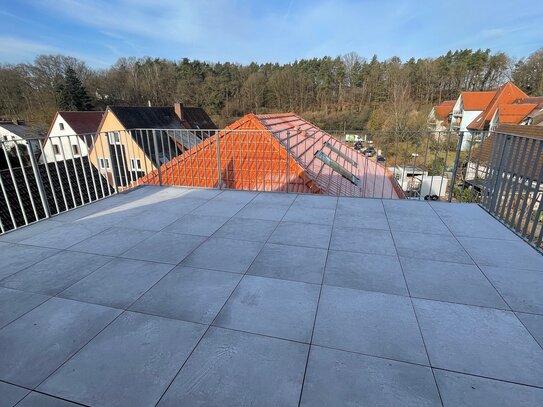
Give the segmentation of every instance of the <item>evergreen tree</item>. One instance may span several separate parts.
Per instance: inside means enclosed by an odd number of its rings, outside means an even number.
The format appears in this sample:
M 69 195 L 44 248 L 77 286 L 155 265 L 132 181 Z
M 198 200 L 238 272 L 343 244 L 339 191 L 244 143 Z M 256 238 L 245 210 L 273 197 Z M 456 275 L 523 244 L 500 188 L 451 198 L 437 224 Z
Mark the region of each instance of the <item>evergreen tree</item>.
M 68 67 L 62 80 L 57 83 L 56 90 L 56 94 L 57 106 L 59 110 L 78 111 L 83 111 L 90 110 L 92 107 L 90 98 L 87 93 L 85 88 L 77 76 L 75 70 L 70 67 Z

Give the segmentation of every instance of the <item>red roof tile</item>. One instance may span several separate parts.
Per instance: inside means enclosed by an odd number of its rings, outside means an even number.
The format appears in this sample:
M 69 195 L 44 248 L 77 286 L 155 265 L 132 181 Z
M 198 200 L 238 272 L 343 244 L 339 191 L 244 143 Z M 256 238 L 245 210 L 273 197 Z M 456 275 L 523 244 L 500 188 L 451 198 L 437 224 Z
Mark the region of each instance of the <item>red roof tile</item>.
M 461 94 L 464 107 L 464 110 L 470 111 L 477 110 L 485 110 L 488 105 L 497 92 L 493 91 L 489 91 L 487 92 L 462 92 Z
M 498 122 L 501 124 L 516 124 L 520 123 L 523 119 L 537 107 L 537 104 L 531 104 L 505 104 L 499 106 L 499 115 Z
M 247 115 L 218 133 L 217 137 L 213 136 L 161 167 L 162 184 L 187 186 L 212 187 L 268 191 L 287 191 L 287 181 L 290 192 L 317 193 L 335 195 L 403 198 L 404 195 L 396 181 L 386 168 L 338 141 L 325 132 L 291 112 L 283 114 Z M 320 151 L 325 155 L 324 160 L 330 159 L 359 180 L 356 185 L 317 156 Z M 159 184 L 158 171 L 154 171 L 139 181 L 144 183 Z M 221 172 L 221 180 L 217 170 L 220 166 Z M 216 156 L 220 150 L 220 163 Z M 290 154 L 286 153 L 288 143 Z M 219 138 L 219 147 L 215 142 Z
M 454 105 L 456 101 L 454 100 L 449 100 L 441 103 L 441 104 L 434 107 L 434 112 L 436 119 L 441 120 L 445 120 L 452 111 Z
M 490 121 L 499 105 L 504 104 L 509 104 L 517 99 L 528 97 L 525 93 L 511 82 L 508 82 L 503 85 L 496 91 L 494 96 L 488 105 L 467 127 L 468 129 L 475 130 L 483 130 L 487 129 Z

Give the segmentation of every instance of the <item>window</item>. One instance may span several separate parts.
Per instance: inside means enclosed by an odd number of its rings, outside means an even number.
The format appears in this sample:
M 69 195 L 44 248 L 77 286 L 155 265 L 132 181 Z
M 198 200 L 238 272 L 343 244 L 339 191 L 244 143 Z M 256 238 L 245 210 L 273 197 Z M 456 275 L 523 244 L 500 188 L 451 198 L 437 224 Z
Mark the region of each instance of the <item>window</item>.
M 136 171 L 141 171 L 141 161 L 140 159 L 136 159 L 132 158 L 130 161 L 131 170 Z
M 99 158 L 99 167 L 102 169 L 109 169 L 110 167 L 109 160 L 106 158 Z
M 356 176 L 325 154 L 321 151 L 316 152 L 315 157 L 319 159 L 329 166 L 335 171 L 355 185 L 358 186 L 359 180 Z
M 80 154 L 79 150 L 79 146 L 74 144 L 73 146 L 72 144 L 72 151 L 74 155 L 78 155 Z
M 64 130 L 64 124 L 60 122 L 59 125 L 60 130 Z
M 358 164 L 352 159 L 346 155 L 338 149 L 333 146 L 328 142 L 326 142 L 325 145 L 327 147 L 333 152 L 337 154 L 337 155 L 341 157 L 346 161 L 352 165 L 356 168 L 358 168 Z
M 121 144 L 120 133 L 117 131 L 113 131 L 115 132 L 108 132 L 109 145 L 110 144 Z
M 53 146 L 53 150 L 55 155 L 60 155 L 60 149 L 59 145 L 55 144 L 51 145 Z

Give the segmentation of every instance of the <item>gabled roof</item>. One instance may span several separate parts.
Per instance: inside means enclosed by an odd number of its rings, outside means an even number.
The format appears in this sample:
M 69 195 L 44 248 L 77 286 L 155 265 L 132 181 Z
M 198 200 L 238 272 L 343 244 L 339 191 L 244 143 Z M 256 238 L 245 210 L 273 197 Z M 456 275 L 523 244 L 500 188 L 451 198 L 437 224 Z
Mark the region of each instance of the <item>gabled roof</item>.
M 203 108 L 193 107 L 186 107 L 182 106 L 183 123 L 187 129 L 217 129 L 215 124 Z
M 11 133 L 12 133 L 21 138 L 26 139 L 39 138 L 43 137 L 40 135 L 33 129 L 31 127 L 24 124 L 16 124 L 12 122 L 0 122 L 0 126 Z
M 457 101 L 453 100 L 446 100 L 448 101 L 444 101 L 440 104 L 434 107 L 434 114 L 437 120 L 445 120 L 452 111 L 455 103 Z
M 504 104 L 499 106 L 498 111 L 499 116 L 498 119 L 498 123 L 503 124 L 517 124 L 521 122 L 526 116 L 534 110 L 538 106 L 535 104 L 524 103 L 522 104 Z
M 103 111 L 59 111 L 58 115 L 62 117 L 66 122 L 73 130 L 77 134 L 96 133 L 98 129 L 104 113 Z
M 125 129 L 184 129 L 185 127 L 181 122 L 180 118 L 176 115 L 173 107 L 139 107 L 117 106 L 108 106 L 107 110 L 112 112 Z
M 488 105 L 497 92 L 494 91 L 488 91 L 484 92 L 462 92 L 461 94 L 464 110 L 469 111 L 480 111 L 485 110 Z
M 345 145 L 312 124 L 292 113 L 260 115 L 249 114 L 218 133 L 216 137 L 209 138 L 161 167 L 161 176 L 164 184 L 206 187 L 222 187 L 232 189 L 242 189 L 276 191 L 284 191 L 288 190 L 292 192 L 329 194 L 336 195 L 403 198 L 404 195 L 396 180 L 386 168 Z M 157 170 L 142 179 L 143 183 L 159 183 Z M 220 166 L 220 179 L 218 170 Z
M 469 130 L 483 130 L 487 129 L 490 121 L 499 105 L 504 104 L 510 104 L 514 101 L 520 98 L 526 98 L 527 96 L 523 91 L 511 82 L 508 82 L 503 85 L 496 91 L 494 96 L 488 105 L 467 127 Z

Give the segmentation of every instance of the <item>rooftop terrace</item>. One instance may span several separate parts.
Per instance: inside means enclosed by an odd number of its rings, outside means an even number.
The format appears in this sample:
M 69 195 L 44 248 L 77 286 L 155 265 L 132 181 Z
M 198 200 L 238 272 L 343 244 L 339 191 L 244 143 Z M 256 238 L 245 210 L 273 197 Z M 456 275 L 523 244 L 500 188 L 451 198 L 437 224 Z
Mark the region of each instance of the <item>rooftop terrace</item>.
M 36 406 L 85 404 L 95 406 L 199 406 L 333 406 L 356 405 L 379 406 L 542 406 L 543 396 L 543 257 L 477 205 L 421 201 L 342 198 L 327 196 L 146 186 L 93 203 L 0 236 L 0 405 Z

